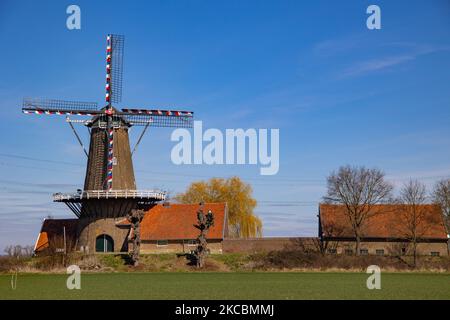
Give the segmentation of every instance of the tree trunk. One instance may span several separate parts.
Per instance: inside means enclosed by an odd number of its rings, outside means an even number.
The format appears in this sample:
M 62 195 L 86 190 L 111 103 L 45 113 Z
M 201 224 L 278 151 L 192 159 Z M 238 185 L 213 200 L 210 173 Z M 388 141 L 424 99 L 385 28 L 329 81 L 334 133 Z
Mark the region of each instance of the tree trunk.
M 139 222 L 135 224 L 134 229 L 133 246 L 132 259 L 134 267 L 139 265 L 140 245 L 140 224 Z
M 140 234 L 140 223 L 144 217 L 145 213 L 143 210 L 133 209 L 127 218 L 130 223 L 131 223 L 133 232 L 132 240 L 133 242 L 133 249 L 131 255 L 131 259 L 133 266 L 139 266 L 140 248 L 141 241 Z
M 357 231 L 355 232 L 356 242 L 356 256 L 360 256 L 360 250 L 361 238 L 359 234 L 359 231 Z
M 194 254 L 196 260 L 196 264 L 197 268 L 202 268 L 204 265 L 206 257 L 208 253 L 206 237 L 208 231 L 210 227 L 214 225 L 214 216 L 210 209 L 206 215 L 203 212 L 203 203 L 200 203 L 200 208 L 198 212 L 197 211 L 198 224 L 194 226 L 200 230 L 200 234 L 197 240 L 198 244 Z
M 361 238 L 357 237 L 356 244 L 356 253 L 355 251 L 356 256 L 360 256 L 360 239 Z
M 204 265 L 205 257 L 207 253 L 207 243 L 206 238 L 203 232 L 202 230 L 202 232 L 198 239 L 199 243 L 199 244 L 196 251 L 196 264 L 198 268 L 202 268 Z

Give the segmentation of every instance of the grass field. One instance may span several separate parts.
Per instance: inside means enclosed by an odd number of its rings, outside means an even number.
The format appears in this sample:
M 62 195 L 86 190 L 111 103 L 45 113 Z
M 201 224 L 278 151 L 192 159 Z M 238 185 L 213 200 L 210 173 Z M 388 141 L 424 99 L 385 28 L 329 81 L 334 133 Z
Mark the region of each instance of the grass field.
M 366 285 L 367 274 L 362 273 L 233 273 L 100 273 L 82 274 L 81 281 L 81 290 L 67 290 L 66 285 L 67 276 L 62 274 L 18 274 L 16 291 L 11 289 L 11 275 L 0 275 L 0 299 L 450 299 L 450 274 L 396 273 L 382 274 L 382 290 L 367 290 Z

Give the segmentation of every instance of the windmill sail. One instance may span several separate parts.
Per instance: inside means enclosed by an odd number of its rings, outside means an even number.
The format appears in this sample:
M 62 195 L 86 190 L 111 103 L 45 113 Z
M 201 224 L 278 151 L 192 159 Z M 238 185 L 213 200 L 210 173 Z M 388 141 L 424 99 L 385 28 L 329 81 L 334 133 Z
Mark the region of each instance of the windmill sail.
M 193 112 L 189 111 L 175 111 L 171 110 L 149 109 L 122 109 L 122 112 L 118 112 L 117 114 L 123 117 L 128 122 L 132 125 L 141 125 L 145 126 L 149 125 L 155 127 L 166 127 L 187 128 L 191 128 L 193 125 Z
M 93 102 L 71 101 L 55 99 L 29 98 L 25 98 L 23 101 L 22 112 L 28 114 L 36 114 L 59 115 L 83 115 L 90 116 L 102 113 L 98 109 L 97 103 Z
M 111 34 L 107 36 L 107 55 L 106 96 L 106 101 L 110 103 L 117 103 L 121 102 L 122 96 L 123 63 L 124 43 L 124 35 L 119 35 Z

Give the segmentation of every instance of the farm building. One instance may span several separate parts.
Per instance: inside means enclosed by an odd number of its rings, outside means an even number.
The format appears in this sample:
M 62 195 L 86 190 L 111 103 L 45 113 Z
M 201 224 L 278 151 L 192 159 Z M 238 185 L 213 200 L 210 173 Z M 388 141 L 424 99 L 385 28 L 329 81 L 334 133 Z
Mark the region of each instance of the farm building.
M 411 206 L 398 204 L 394 205 L 375 205 L 364 222 L 361 231 L 362 235 L 360 253 L 364 255 L 400 255 L 411 254 L 411 235 L 413 230 L 418 238 L 417 253 L 421 255 L 431 255 L 435 256 L 448 255 L 448 237 L 440 206 L 428 204 L 416 206 L 416 224 L 414 229 L 409 218 L 411 214 Z M 328 242 L 327 253 L 336 254 L 354 254 L 356 240 L 345 206 L 341 205 L 319 204 L 319 236 L 323 242 Z
M 200 231 L 193 226 L 197 223 L 197 212 L 199 208 L 198 204 L 157 204 L 147 211 L 141 223 L 141 253 L 148 253 L 189 252 L 196 248 L 196 239 Z M 48 251 L 54 252 L 64 250 L 64 245 L 68 250 L 73 249 L 78 251 L 89 252 L 129 252 L 130 238 L 132 232 L 129 222 L 123 218 L 116 218 L 113 224 L 109 219 L 97 220 L 95 232 L 85 243 L 89 245 L 79 246 L 77 235 L 77 231 L 79 227 L 79 219 L 45 219 L 35 245 L 35 253 L 41 253 Z M 212 253 L 222 253 L 223 240 L 228 236 L 228 226 L 227 207 L 225 203 L 208 203 L 203 206 L 205 211 L 211 210 L 214 215 L 215 221 L 208 234 L 208 246 Z

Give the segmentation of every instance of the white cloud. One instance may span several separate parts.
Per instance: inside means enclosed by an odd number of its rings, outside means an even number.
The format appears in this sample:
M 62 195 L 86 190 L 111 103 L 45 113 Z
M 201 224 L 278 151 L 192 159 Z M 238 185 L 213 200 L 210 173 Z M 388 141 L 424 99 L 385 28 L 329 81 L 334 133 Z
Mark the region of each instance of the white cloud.
M 450 46 L 417 45 L 407 43 L 403 46 L 408 48 L 409 52 L 402 54 L 393 55 L 389 56 L 385 56 L 378 58 L 355 63 L 355 64 L 348 68 L 343 72 L 341 77 L 357 76 L 362 75 L 369 73 L 378 71 L 396 66 L 405 63 L 415 60 L 419 57 L 425 55 L 441 51 L 448 51 Z M 391 46 L 397 46 L 400 44 L 396 43 Z

